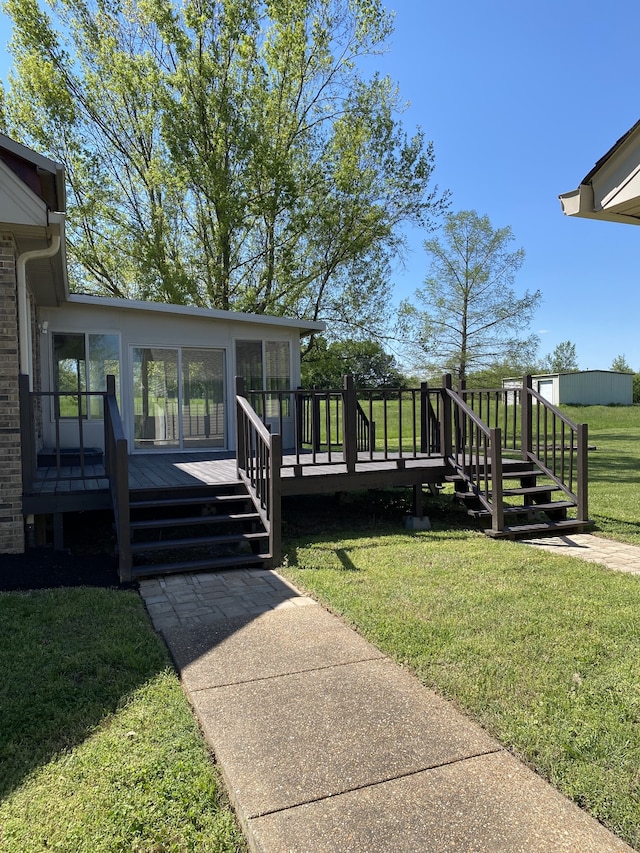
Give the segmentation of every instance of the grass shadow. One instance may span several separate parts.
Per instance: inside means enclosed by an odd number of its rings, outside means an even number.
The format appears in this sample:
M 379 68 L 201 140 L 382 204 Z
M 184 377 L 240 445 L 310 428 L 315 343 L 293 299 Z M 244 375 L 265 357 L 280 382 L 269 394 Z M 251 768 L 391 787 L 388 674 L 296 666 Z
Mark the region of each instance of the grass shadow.
M 171 664 L 166 649 L 152 630 L 138 595 L 131 591 L 79 587 L 0 594 L 0 670 L 4 674 L 0 686 L 0 797 L 4 797 L 19 786 L 30 773 L 56 756 L 69 751 L 93 733 L 107 717 L 116 712 L 133 692 Z
M 451 495 L 434 495 L 424 492 L 424 510 L 431 523 L 431 530 L 424 533 L 404 528 L 404 519 L 413 513 L 413 490 L 394 488 L 320 496 L 298 497 L 283 502 L 283 550 L 288 565 L 301 569 L 310 568 L 300 563 L 298 549 L 330 542 L 330 551 L 335 554 L 340 571 L 359 572 L 358 568 L 351 556 L 359 545 L 335 548 L 336 538 L 348 538 L 351 543 L 363 540 L 362 549 L 368 548 L 370 537 L 396 536 L 400 532 L 409 537 L 428 535 L 431 540 L 449 541 L 469 532 L 478 532 L 478 528 L 454 501 Z

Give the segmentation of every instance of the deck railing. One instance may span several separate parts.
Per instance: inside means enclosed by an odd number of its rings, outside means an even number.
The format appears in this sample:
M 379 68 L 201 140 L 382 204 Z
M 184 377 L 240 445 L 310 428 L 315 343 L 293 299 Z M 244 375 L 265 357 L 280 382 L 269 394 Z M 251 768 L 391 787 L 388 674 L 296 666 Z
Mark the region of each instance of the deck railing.
M 116 396 L 115 376 L 109 375 L 107 379 L 107 390 L 104 400 L 105 458 L 105 469 L 108 479 L 114 515 L 119 557 L 119 574 L 121 582 L 130 582 L 132 577 L 132 564 L 128 470 L 128 445 L 118 407 Z
M 246 395 L 254 410 L 282 436 L 285 443 L 285 467 L 298 467 L 305 464 L 324 465 L 345 464 L 351 473 L 359 463 L 423 458 L 440 455 L 440 423 L 441 389 L 431 389 L 425 384 L 416 389 L 355 389 L 352 377 L 346 376 L 343 389 L 303 389 L 274 391 L 250 390 Z
M 47 401 L 52 409 L 54 445 L 50 450 L 53 454 L 55 464 L 47 466 L 47 480 L 79 481 L 104 477 L 108 480 L 114 514 L 119 554 L 119 572 L 122 581 L 130 581 L 132 562 L 130 544 L 130 525 L 127 442 L 117 402 L 115 377 L 107 375 L 107 390 L 98 392 L 73 392 L 29 391 L 29 376 L 21 375 L 19 380 L 20 396 L 21 441 L 24 495 L 30 493 L 37 478 L 37 448 L 34 412 Z M 85 444 L 87 410 L 99 400 L 104 427 L 104 464 L 97 472 L 95 463 L 87 460 L 88 451 Z M 65 456 L 61 435 L 61 427 L 64 422 L 65 427 L 75 424 L 78 432 L 78 441 L 75 447 L 73 465 Z
M 577 505 L 577 520 L 588 521 L 588 425 L 575 423 L 532 388 L 532 376 L 525 376 L 523 382 L 522 407 L 522 456 L 536 464 Z
M 443 402 L 442 429 L 445 457 L 452 467 L 463 480 L 469 490 L 473 492 L 478 500 L 491 515 L 491 529 L 499 533 L 504 527 L 503 487 L 502 482 L 502 437 L 500 427 L 489 427 L 451 386 L 451 376 L 445 376 L 443 383 Z
M 521 387 L 514 387 L 498 389 L 467 389 L 460 391 L 459 395 L 478 418 L 490 428 L 501 427 L 501 447 L 508 452 L 516 451 L 521 458 L 534 464 L 577 505 L 577 520 L 588 521 L 588 425 L 575 423 L 532 387 L 532 376 L 525 376 Z
M 236 382 L 236 461 L 238 478 L 245 483 L 255 507 L 269 536 L 269 553 L 272 565 L 279 565 L 281 552 L 281 487 L 280 476 L 282 461 L 281 434 L 271 433 L 245 396 L 244 381 L 238 376 Z
M 515 388 L 489 389 L 463 389 L 458 392 L 470 409 L 490 428 L 500 427 L 501 431 L 503 450 L 520 451 L 521 423 L 520 409 L 522 393 L 521 388 Z
M 21 374 L 19 378 L 23 488 L 25 494 L 29 493 L 37 476 L 37 450 L 35 413 L 38 408 L 44 409 L 45 401 L 52 410 L 54 446 L 49 450 L 53 452 L 54 464 L 48 466 L 47 478 L 68 481 L 79 481 L 104 475 L 97 469 L 95 461 L 88 461 L 84 437 L 87 420 L 87 409 L 96 400 L 103 406 L 107 392 L 90 392 L 30 391 L 29 386 L 29 376 Z M 71 465 L 64 452 L 61 437 L 61 427 L 64 422 L 66 428 L 77 426 L 78 441 L 74 449 L 74 461 Z M 43 417 L 48 417 L 48 412 L 43 411 Z

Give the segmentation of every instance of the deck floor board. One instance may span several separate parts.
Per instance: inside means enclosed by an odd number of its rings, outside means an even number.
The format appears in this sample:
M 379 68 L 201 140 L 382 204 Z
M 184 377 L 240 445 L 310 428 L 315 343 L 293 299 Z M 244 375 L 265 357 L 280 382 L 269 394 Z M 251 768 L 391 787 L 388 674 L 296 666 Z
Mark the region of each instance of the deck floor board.
M 326 481 L 327 489 L 333 489 L 342 479 L 344 490 L 359 487 L 349 483 L 361 482 L 369 476 L 380 479 L 387 475 L 391 484 L 398 483 L 407 471 L 407 482 L 415 482 L 422 477 L 425 482 L 436 481 L 443 468 L 443 458 L 424 455 L 414 458 L 392 454 L 377 453 L 372 460 L 369 454 L 362 455 L 356 466 L 355 474 L 349 474 L 338 453 L 313 453 L 298 456 L 284 453 L 281 474 L 283 482 L 283 494 L 309 493 L 314 488 L 309 481 L 312 477 L 319 491 L 323 491 L 322 480 Z M 238 483 L 235 456 L 230 453 L 157 453 L 133 454 L 129 456 L 129 491 L 186 489 L 190 487 L 230 485 Z M 62 467 L 59 476 L 56 466 L 39 468 L 30 496 L 59 496 L 63 501 L 65 496 L 107 490 L 109 485 L 102 465 L 86 466 L 84 479 L 71 479 L 81 474 L 78 466 Z

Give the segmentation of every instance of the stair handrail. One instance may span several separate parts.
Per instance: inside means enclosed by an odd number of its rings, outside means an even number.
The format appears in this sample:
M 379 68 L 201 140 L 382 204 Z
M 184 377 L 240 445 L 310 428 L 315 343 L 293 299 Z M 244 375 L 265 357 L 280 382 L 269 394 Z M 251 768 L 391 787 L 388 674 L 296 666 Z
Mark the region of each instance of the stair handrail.
M 502 470 L 502 444 L 500 427 L 488 427 L 452 387 L 450 374 L 443 377 L 443 397 L 441 434 L 444 445 L 443 453 L 445 459 L 462 479 L 491 516 L 491 529 L 499 533 L 504 527 L 504 516 Z
M 119 574 L 121 582 L 130 582 L 132 578 L 132 565 L 128 471 L 128 444 L 118 406 L 116 395 L 116 384 L 114 375 L 107 375 L 107 390 L 104 396 L 105 471 L 108 479 L 115 521 L 119 558 Z
M 269 536 L 269 553 L 272 566 L 279 565 L 281 557 L 281 486 L 282 442 L 280 433 L 270 431 L 245 396 L 245 383 L 241 377 L 236 377 L 236 468 L 238 477 L 245 485 L 256 510 Z
M 588 425 L 575 423 L 559 409 L 533 388 L 532 375 L 526 375 L 523 380 L 522 409 L 522 457 L 536 464 L 576 505 L 578 521 L 588 521 Z M 535 437 L 533 417 L 534 402 L 536 412 Z M 560 435 L 558 435 L 558 420 L 560 424 Z M 551 424 L 549 428 L 549 415 L 551 415 Z M 569 438 L 565 437 L 568 428 Z

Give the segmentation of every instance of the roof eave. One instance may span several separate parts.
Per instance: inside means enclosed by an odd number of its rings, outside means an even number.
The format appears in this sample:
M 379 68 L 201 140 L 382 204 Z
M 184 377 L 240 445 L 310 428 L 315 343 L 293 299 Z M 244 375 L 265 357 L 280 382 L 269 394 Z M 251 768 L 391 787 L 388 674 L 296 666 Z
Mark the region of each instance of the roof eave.
M 637 225 L 640 221 L 637 217 L 614 212 L 603 208 L 595 210 L 594 194 L 592 185 L 581 183 L 577 189 L 570 192 L 559 195 L 563 213 L 568 216 Z

